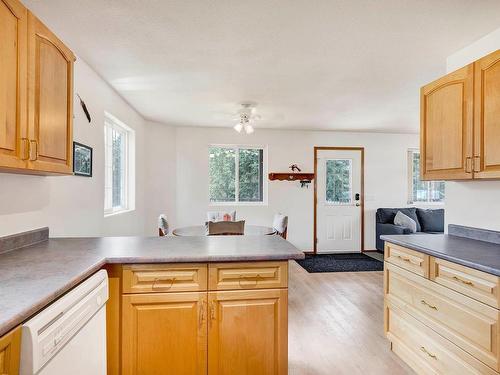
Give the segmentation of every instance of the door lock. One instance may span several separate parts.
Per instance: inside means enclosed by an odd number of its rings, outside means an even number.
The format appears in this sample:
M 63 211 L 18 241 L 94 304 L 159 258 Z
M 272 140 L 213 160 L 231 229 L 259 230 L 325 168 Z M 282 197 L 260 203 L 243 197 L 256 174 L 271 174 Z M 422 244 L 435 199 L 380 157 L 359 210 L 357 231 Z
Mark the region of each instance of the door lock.
M 357 193 L 355 195 L 355 200 L 358 201 L 360 200 L 360 195 L 361 194 Z

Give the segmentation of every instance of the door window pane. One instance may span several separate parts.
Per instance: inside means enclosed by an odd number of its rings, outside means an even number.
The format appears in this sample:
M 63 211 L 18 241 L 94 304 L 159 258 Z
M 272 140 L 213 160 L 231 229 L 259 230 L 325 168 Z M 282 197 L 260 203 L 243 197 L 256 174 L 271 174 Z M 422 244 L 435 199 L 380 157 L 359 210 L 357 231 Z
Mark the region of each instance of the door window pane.
M 326 200 L 328 203 L 341 204 L 348 204 L 352 202 L 352 160 L 348 159 L 332 159 L 326 161 Z

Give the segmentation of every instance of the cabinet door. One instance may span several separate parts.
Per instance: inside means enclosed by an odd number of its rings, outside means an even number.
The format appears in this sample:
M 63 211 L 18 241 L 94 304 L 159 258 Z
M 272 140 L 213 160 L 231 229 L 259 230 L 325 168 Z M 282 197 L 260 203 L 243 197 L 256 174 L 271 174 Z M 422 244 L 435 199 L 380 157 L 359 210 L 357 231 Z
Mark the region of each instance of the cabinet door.
M 255 375 L 277 375 L 287 374 L 287 331 L 288 327 L 287 316 L 287 289 L 272 289 L 270 290 L 233 291 L 209 292 L 209 305 L 210 309 L 209 330 L 208 370 L 210 375 Z
M 57 173 L 72 173 L 72 135 L 73 69 L 74 55 L 47 27 L 33 15 L 28 12 L 28 47 L 29 95 L 29 136 L 31 144 L 30 151 L 30 166 L 33 170 Z
M 471 64 L 425 86 L 421 90 L 421 179 L 426 180 L 449 180 L 472 179 L 473 101 L 473 65 Z
M 0 0 L 0 167 L 15 168 L 27 168 L 28 141 L 26 137 L 27 126 L 26 109 L 27 43 L 27 10 L 18 0 Z
M 206 374 L 207 368 L 207 292 L 180 292 L 178 293 L 138 294 L 124 295 L 122 299 L 122 374 L 148 374 L 177 375 Z
M 475 63 L 474 118 L 474 178 L 500 178 L 500 67 L 500 50 L 497 51 L 479 60 Z
M 0 374 L 5 375 L 17 375 L 19 372 L 20 350 L 21 328 L 19 327 L 2 337 L 0 337 Z

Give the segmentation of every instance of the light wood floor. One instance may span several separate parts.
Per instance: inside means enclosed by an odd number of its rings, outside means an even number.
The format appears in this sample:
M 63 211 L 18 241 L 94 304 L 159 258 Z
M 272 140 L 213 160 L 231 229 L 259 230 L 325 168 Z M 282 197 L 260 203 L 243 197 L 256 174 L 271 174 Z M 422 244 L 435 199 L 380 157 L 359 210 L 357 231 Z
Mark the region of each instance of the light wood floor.
M 365 375 L 388 374 L 414 374 L 398 357 L 391 352 L 383 333 L 383 272 L 333 273 L 308 273 L 292 260 L 290 264 L 289 297 L 289 375 L 348 375 L 361 374 Z

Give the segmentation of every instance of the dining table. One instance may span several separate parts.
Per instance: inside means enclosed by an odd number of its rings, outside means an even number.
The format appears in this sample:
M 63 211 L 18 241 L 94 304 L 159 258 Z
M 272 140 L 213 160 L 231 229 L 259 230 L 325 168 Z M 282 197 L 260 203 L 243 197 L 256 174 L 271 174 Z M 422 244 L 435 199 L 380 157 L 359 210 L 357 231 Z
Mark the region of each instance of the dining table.
M 176 236 L 207 236 L 207 230 L 205 225 L 196 225 L 192 226 L 179 227 L 173 230 L 172 234 Z M 276 234 L 276 230 L 271 227 L 256 225 L 245 225 L 244 230 L 244 235 L 260 236 L 265 235 L 271 235 Z

